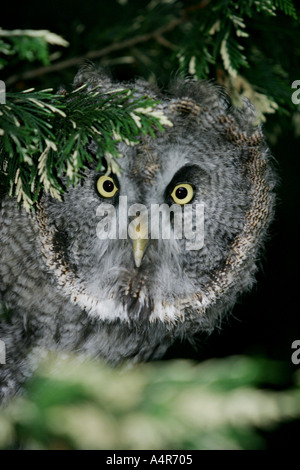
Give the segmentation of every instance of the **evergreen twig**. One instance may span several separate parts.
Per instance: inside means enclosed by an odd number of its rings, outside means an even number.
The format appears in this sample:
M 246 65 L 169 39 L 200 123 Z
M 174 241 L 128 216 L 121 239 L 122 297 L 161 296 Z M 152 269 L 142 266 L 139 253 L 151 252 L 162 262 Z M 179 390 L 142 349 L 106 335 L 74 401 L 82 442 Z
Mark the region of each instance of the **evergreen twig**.
M 93 158 L 86 148 L 91 138 L 97 145 L 97 170 L 103 169 L 101 157 L 105 155 L 110 171 L 119 172 L 116 160 L 120 155 L 116 144 L 122 141 L 132 145 L 136 144 L 141 133 L 154 135 L 155 128 L 163 131 L 164 125 L 172 125 L 162 112 L 154 108 L 158 103 L 147 97 L 137 98 L 131 90 L 126 89 L 108 94 L 102 93 L 99 87 L 87 92 L 82 88 L 65 95 L 52 94 L 52 90 L 35 91 L 29 89 L 21 93 L 8 93 L 5 105 L 1 106 L 0 178 L 10 196 L 14 194 L 28 211 L 35 202 L 42 188 L 58 199 L 63 191 L 60 178 L 64 174 L 67 178 L 67 185 L 78 183 L 82 170 Z

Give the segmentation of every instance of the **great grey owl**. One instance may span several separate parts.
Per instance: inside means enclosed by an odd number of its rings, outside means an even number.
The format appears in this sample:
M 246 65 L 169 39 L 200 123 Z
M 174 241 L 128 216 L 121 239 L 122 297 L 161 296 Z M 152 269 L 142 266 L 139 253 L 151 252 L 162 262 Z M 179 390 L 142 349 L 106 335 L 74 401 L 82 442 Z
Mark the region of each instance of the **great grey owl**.
M 212 82 L 177 79 L 165 94 L 142 80 L 124 84 L 114 82 L 102 72 L 82 71 L 75 76 L 74 87 L 87 83 L 87 89 L 100 84 L 103 92 L 108 93 L 122 86 L 136 90 L 136 96 L 146 95 L 160 101 L 157 107 L 173 125 L 157 132 L 156 138 L 142 135 L 137 145 L 120 144 L 120 175 L 95 172 L 92 166 L 87 169 L 81 183 L 67 190 L 61 202 L 44 194 L 31 215 L 19 208 L 15 200 L 8 197 L 2 199 L 0 221 L 1 258 L 0 269 L 2 316 L 0 327 L 0 340 L 5 343 L 6 363 L 0 366 L 0 396 L 4 399 L 19 390 L 26 379 L 35 369 L 41 350 L 72 351 L 90 357 L 100 357 L 112 364 L 128 361 L 145 361 L 160 358 L 177 337 L 191 339 L 200 331 L 212 331 L 234 304 L 239 294 L 249 289 L 253 283 L 259 257 L 274 210 L 274 188 L 276 180 L 271 162 L 271 157 L 252 105 L 245 99 L 242 107 L 233 108 L 225 92 Z M 118 215 L 125 198 L 128 208 L 144 207 L 150 219 L 152 208 L 160 207 L 158 214 L 160 228 L 167 219 L 171 236 L 163 236 L 160 229 L 153 237 L 142 210 L 135 213 L 141 223 L 135 227 L 141 238 L 130 237 L 126 226 L 122 236 L 109 237 L 109 214 L 114 214 L 119 225 Z M 169 219 L 163 217 L 174 204 L 180 209 L 184 227 L 196 234 L 197 206 L 200 214 L 202 244 L 190 247 L 184 230 L 175 237 L 176 211 L 169 211 Z M 191 207 L 190 218 L 183 219 L 185 206 Z M 96 155 L 95 145 L 91 142 L 88 151 Z M 128 224 L 135 220 L 132 213 L 128 215 Z M 106 216 L 107 226 L 101 224 Z

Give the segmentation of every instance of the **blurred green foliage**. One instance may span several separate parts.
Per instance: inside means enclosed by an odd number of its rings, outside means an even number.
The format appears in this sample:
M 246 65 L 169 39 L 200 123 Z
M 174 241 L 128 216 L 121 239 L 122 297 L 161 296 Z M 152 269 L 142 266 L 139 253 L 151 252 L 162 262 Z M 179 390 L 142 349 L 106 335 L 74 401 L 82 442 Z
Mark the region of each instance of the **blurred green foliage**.
M 259 431 L 274 429 L 282 423 L 300 419 L 300 380 L 299 371 L 291 378 L 289 369 L 285 363 L 258 357 L 233 356 L 222 359 L 211 359 L 200 364 L 190 361 L 177 360 L 113 369 L 101 363 L 84 361 L 71 356 L 51 354 L 34 377 L 27 384 L 24 396 L 13 399 L 0 413 L 0 448 L 5 449 L 17 447 L 24 449 L 131 449 L 265 449 L 266 440 Z

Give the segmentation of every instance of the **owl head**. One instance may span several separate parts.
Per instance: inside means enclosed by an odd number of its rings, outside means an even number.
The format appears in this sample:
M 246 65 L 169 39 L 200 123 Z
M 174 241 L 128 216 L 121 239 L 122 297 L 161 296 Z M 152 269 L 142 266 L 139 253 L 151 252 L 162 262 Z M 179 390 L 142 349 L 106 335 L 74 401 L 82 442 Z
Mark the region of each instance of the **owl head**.
M 240 294 L 251 287 L 268 227 L 273 215 L 275 175 L 270 162 L 271 157 L 260 127 L 254 107 L 245 98 L 241 107 L 233 108 L 224 90 L 211 82 L 186 79 L 177 79 L 167 92 L 163 93 L 141 80 L 124 84 L 114 82 L 102 72 L 81 70 L 75 78 L 74 87 L 87 84 L 87 89 L 100 85 L 103 92 L 108 93 L 121 87 L 135 89 L 135 96 L 148 96 L 160 101 L 158 107 L 172 124 L 163 131 L 157 131 L 156 137 L 141 136 L 137 145 L 119 144 L 120 157 L 118 174 L 96 171 L 98 155 L 96 146 L 92 141 L 88 148 L 96 163 L 86 170 L 80 184 L 67 190 L 61 203 L 44 195 L 36 215 L 39 224 L 46 263 L 55 275 L 62 291 L 92 317 L 107 322 L 120 321 L 130 325 L 162 323 L 169 329 L 193 333 L 200 330 L 211 331 L 231 308 Z

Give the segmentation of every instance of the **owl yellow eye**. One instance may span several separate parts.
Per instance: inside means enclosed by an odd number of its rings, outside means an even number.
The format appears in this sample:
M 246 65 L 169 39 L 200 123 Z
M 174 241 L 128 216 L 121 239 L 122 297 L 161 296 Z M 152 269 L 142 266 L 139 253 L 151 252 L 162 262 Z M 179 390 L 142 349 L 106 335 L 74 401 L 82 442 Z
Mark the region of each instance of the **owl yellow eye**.
M 116 193 L 118 190 L 117 186 L 116 186 L 114 181 L 111 177 L 103 175 L 101 176 L 100 176 L 97 182 L 97 189 L 99 193 L 102 197 L 109 198 L 113 197 Z
M 194 193 L 193 187 L 189 184 L 185 183 L 178 185 L 174 187 L 173 191 L 171 194 L 171 196 L 176 204 L 178 204 L 183 205 L 188 203 L 192 200 Z

